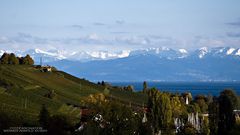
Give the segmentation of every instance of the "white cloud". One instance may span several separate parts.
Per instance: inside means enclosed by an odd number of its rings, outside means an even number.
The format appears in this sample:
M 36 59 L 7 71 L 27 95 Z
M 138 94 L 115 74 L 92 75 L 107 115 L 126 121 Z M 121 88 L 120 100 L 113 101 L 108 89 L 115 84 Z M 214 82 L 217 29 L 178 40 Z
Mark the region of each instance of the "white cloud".
M 30 34 L 23 33 L 19 33 L 15 36 L 11 37 L 4 36 L 0 36 L 0 49 L 4 50 L 9 49 L 20 50 L 24 50 L 38 48 L 45 50 L 55 49 L 66 50 L 73 50 L 71 51 L 78 50 L 95 51 L 102 50 L 106 51 L 113 50 L 117 51 L 126 50 L 132 50 L 144 48 L 149 48 L 154 47 L 156 48 L 165 46 L 169 48 L 178 49 L 183 49 L 183 48 L 188 50 L 192 48 L 193 49 L 199 48 L 204 46 L 211 47 L 222 47 L 226 46 L 239 47 L 240 39 L 235 38 L 221 37 L 217 38 L 203 37 L 199 36 L 192 39 L 186 40 L 180 40 L 170 37 L 161 36 L 155 35 L 128 35 L 130 34 L 122 35 L 115 35 L 109 36 L 99 35 L 98 33 L 94 33 L 76 38 L 45 38 L 34 36 Z

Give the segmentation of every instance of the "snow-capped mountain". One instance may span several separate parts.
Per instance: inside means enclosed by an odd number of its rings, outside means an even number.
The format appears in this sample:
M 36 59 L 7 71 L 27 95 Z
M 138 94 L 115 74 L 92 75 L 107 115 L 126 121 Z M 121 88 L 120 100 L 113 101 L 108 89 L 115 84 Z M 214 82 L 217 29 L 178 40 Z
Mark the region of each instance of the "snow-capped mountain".
M 102 61 L 90 61 L 82 63 L 80 62 L 66 61 L 54 62 L 50 64 L 57 67 L 58 69 L 66 71 L 79 77 L 83 77 L 95 81 L 99 81 L 103 80 L 110 81 L 142 81 L 146 80 L 150 81 L 154 80 L 169 81 L 240 81 L 240 56 L 238 55 L 239 49 L 236 49 L 230 53 L 228 52 L 234 49 L 228 48 L 208 48 L 204 47 L 192 52 L 187 52 L 180 50 L 176 51 L 172 50 L 150 49 L 131 52 L 129 56 L 124 58 L 118 59 L 113 59 Z M 177 57 L 179 56 L 185 56 L 183 57 Z M 165 52 L 162 54 L 160 53 Z
M 190 52 L 185 49 L 180 49 L 176 50 L 169 48 L 164 47 L 162 48 L 155 48 L 143 49 L 131 51 L 129 56 L 137 56 L 141 55 L 143 56 L 152 55 L 156 56 L 160 58 L 174 59 L 189 58 L 194 58 L 201 59 L 209 57 L 236 57 L 240 56 L 240 48 L 224 47 L 209 48 L 205 47 L 200 48 L 194 51 Z
M 59 69 L 70 73 L 79 77 L 84 77 L 93 80 L 122 81 L 122 80 L 133 81 L 154 80 L 177 81 L 210 81 L 214 80 L 227 81 L 240 80 L 240 48 L 226 47 L 209 48 L 205 47 L 200 48 L 194 51 L 189 51 L 182 48 L 177 50 L 164 47 L 159 48 L 140 49 L 138 50 L 115 52 L 101 51 L 94 51 L 90 52 L 84 51 L 66 52 L 68 51 L 50 50 L 46 51 L 39 49 L 34 49 L 26 51 L 7 51 L 8 52 L 13 52 L 19 56 L 24 56 L 29 53 L 35 60 L 35 63 L 38 64 L 42 56 L 43 59 L 43 63 L 55 66 Z M 0 54 L 2 54 L 6 51 L 0 50 Z
M 129 56 L 138 56 L 142 55 L 144 56 L 149 55 L 153 55 L 158 57 L 161 58 L 173 59 L 182 58 L 186 57 L 188 55 L 188 51 L 186 49 L 182 49 L 176 50 L 170 48 L 164 47 L 160 47 L 162 48 L 151 48 L 145 49 L 135 50 L 131 52 Z
M 207 47 L 203 47 L 198 50 L 199 52 L 199 56 L 198 54 L 199 58 L 203 58 L 208 52 L 208 48 Z
M 37 63 L 42 57 L 44 61 L 45 62 L 50 62 L 62 60 L 66 60 L 79 61 L 83 62 L 95 60 L 106 60 L 122 58 L 128 57 L 139 56 L 155 56 L 161 58 L 165 58 L 170 60 L 177 59 L 188 58 L 203 59 L 209 57 L 240 57 L 240 48 L 224 47 L 211 48 L 203 47 L 194 51 L 190 52 L 183 48 L 176 50 L 169 48 L 165 47 L 161 47 L 159 48 L 152 48 L 133 50 L 132 51 L 128 50 L 124 50 L 119 52 L 99 51 L 80 51 L 70 52 L 58 50 L 49 50 L 47 51 L 39 49 L 32 49 L 25 51 L 13 51 L 9 50 L 5 51 L 4 50 L 0 50 L 0 55 L 1 55 L 5 52 L 9 52 L 9 53 L 13 52 L 19 56 L 24 56 L 27 54 L 31 55 Z
M 50 50 L 46 51 L 36 48 L 38 49 L 32 49 L 25 51 L 18 51 L 4 50 L 0 50 L 0 55 L 1 55 L 5 52 L 10 53 L 14 53 L 18 56 L 21 57 L 27 55 L 25 54 L 30 54 L 28 55 L 32 56 L 36 63 L 39 63 L 41 58 L 42 58 L 43 62 L 47 63 L 62 60 L 66 60 L 79 61 L 83 62 L 95 60 L 105 60 L 121 58 L 128 57 L 130 53 L 130 51 L 129 50 L 125 50 L 118 52 L 99 51 L 91 51 L 93 52 L 85 51 L 79 51 L 71 52 L 56 50 Z
M 235 58 L 240 56 L 240 48 L 225 47 L 221 47 L 211 48 L 203 47 L 199 49 L 192 53 L 191 56 L 195 56 L 196 58 L 196 56 L 201 59 L 203 58 L 214 57 L 235 57 Z

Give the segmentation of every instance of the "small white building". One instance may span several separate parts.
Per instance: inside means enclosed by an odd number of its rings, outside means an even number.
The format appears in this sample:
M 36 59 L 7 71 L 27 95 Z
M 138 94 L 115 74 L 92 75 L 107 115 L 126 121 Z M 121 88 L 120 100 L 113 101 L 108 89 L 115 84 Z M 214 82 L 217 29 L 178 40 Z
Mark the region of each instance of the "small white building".
M 187 95 L 185 101 L 186 105 L 190 104 L 189 103 L 189 100 Z

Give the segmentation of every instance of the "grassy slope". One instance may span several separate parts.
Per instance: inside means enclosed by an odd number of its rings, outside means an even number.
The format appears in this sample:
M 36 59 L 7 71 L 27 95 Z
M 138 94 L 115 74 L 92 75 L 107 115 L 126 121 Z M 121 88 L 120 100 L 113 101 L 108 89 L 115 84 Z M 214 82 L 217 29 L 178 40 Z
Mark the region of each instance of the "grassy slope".
M 103 92 L 103 87 L 82 79 L 80 79 L 61 71 L 43 73 L 36 69 L 30 66 L 24 66 L 4 65 L 0 65 L 0 80 L 3 80 L 9 84 L 13 86 L 5 88 L 7 87 L 0 86 L 0 109 L 17 114 L 21 114 L 25 118 L 37 117 L 42 104 L 46 104 L 52 113 L 56 112 L 62 105 L 66 103 L 70 104 L 79 105 L 82 98 L 87 96 L 90 94 L 99 93 Z M 146 102 L 146 96 L 142 94 L 138 93 L 125 92 L 116 90 L 112 90 L 110 91 L 112 98 L 119 100 L 126 104 L 130 102 L 134 104 L 140 105 Z M 43 96 L 53 90 L 56 95 L 52 100 Z

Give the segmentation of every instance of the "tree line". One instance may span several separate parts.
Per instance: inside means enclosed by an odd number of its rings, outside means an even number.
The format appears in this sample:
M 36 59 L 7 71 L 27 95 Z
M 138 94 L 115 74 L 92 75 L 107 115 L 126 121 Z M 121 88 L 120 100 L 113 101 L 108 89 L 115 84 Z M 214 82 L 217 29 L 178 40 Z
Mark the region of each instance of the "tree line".
M 25 57 L 15 57 L 17 56 L 13 53 L 8 54 L 10 53 L 5 53 L 1 56 L 0 61 L 0 63 L 3 64 L 16 65 L 20 65 L 18 64 L 23 65 L 32 65 L 34 64 L 34 60 L 30 57 L 31 56 L 27 54 Z
M 187 94 L 174 94 L 160 91 L 154 88 L 148 89 L 145 81 L 143 87 L 143 92 L 148 95 L 148 111 L 147 115 L 148 121 L 148 126 L 151 127 L 153 134 L 159 133 L 159 131 L 163 134 L 196 135 L 194 134 L 203 135 L 231 135 L 240 134 L 240 119 L 237 118 L 234 110 L 239 109 L 239 97 L 232 89 L 227 89 L 222 91 L 219 96 L 213 96 L 198 95 L 193 98 Z M 176 124 L 173 120 L 177 118 L 181 120 L 182 124 L 180 123 L 179 129 L 175 132 L 176 128 Z M 193 118 L 195 121 L 195 123 L 191 123 L 190 114 L 195 114 Z M 194 125 L 199 117 L 199 129 Z M 189 99 L 190 104 L 186 104 L 186 95 Z

